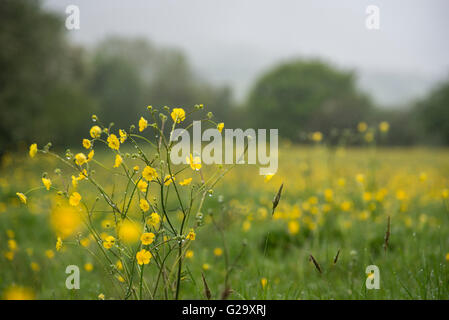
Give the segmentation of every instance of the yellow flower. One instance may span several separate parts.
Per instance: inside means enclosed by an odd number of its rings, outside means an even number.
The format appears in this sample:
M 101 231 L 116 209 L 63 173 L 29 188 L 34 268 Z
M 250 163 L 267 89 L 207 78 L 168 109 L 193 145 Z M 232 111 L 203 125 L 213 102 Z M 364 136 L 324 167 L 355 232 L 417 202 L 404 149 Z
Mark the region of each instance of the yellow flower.
M 266 286 L 268 281 L 266 278 L 261 278 L 260 282 L 261 280 L 262 289 L 265 289 Z
M 101 135 L 102 131 L 100 127 L 98 126 L 93 126 L 90 130 L 90 134 L 92 138 L 99 138 Z
M 137 188 L 143 193 L 145 193 L 147 189 L 148 185 L 148 183 L 143 180 L 139 180 L 139 182 L 137 184 Z
M 245 220 L 242 225 L 242 227 L 243 231 L 247 232 L 251 227 L 251 222 L 247 220 Z
M 110 134 L 107 139 L 108 145 L 110 148 L 114 150 L 118 150 L 120 146 L 120 142 L 115 134 Z
M 379 129 L 381 132 L 385 132 L 384 133 L 389 131 L 390 126 L 388 122 L 384 121 L 380 123 L 379 125 Z
M 147 128 L 148 126 L 148 122 L 145 118 L 141 117 L 139 121 L 139 132 L 141 132 Z
M 366 136 L 364 137 L 366 142 L 372 142 L 374 140 L 374 136 L 372 132 L 368 132 L 364 135 Z
M 191 228 L 187 236 L 186 235 L 186 239 L 188 239 L 192 241 L 195 240 L 196 236 L 196 235 L 193 228 Z
M 126 220 L 119 225 L 118 233 L 119 237 L 123 242 L 128 243 L 134 243 L 138 241 L 141 233 L 141 226 L 136 223 L 129 220 Z
M 149 166 L 146 166 L 143 171 L 142 174 L 143 178 L 144 178 L 149 181 L 152 181 L 158 178 L 158 176 L 157 171 L 153 168 Z
M 121 275 L 117 276 L 118 281 L 123 283 L 124 281 L 125 283 L 125 279 L 121 276 L 119 276 Z
M 8 242 L 8 248 L 12 251 L 16 251 L 18 250 L 18 246 L 16 241 L 12 239 L 9 239 Z
M 150 206 L 147 200 L 143 199 L 140 199 L 139 205 L 141 209 L 145 212 L 147 212 L 150 208 Z
M 7 260 L 12 261 L 14 259 L 14 255 L 15 255 L 13 251 L 7 251 L 9 252 L 5 252 L 4 255 L 4 256 Z
M 175 123 L 179 123 L 185 120 L 185 113 L 184 109 L 180 108 L 174 108 L 172 111 L 171 116 L 173 120 Z
M 115 162 L 113 167 L 115 168 L 119 167 L 122 164 L 123 160 L 122 158 L 118 153 L 115 158 Z
M 4 300 L 33 300 L 35 299 L 35 295 L 31 288 L 21 287 L 14 285 L 9 287 L 5 290 L 3 297 Z
M 224 123 L 219 123 L 217 126 L 218 131 L 221 133 L 224 127 Z
M 80 166 L 87 162 L 87 159 L 84 153 L 79 153 L 75 155 L 75 163 L 79 166 Z
M 194 254 L 193 250 L 187 250 L 185 256 L 186 258 L 191 259 L 193 258 Z
M 442 192 L 442 197 L 445 199 L 449 198 L 449 189 L 443 189 Z
M 47 178 L 44 178 L 43 176 L 42 181 L 44 185 L 47 190 L 50 190 L 50 188 L 52 184 L 51 180 Z
M 26 204 L 27 202 L 27 197 L 22 193 L 17 192 L 16 194 L 19 198 L 22 203 Z
M 107 249 L 109 249 L 113 247 L 115 243 L 115 238 L 112 236 L 108 236 L 104 239 L 103 243 L 103 247 Z
M 83 169 L 82 172 L 79 173 L 78 180 L 82 180 L 86 179 L 88 175 L 87 174 L 87 170 L 85 169 Z
M 365 132 L 367 130 L 368 126 L 365 122 L 360 122 L 358 125 L 358 131 L 361 132 Z
M 91 144 L 90 140 L 86 139 L 83 139 L 83 143 L 82 141 L 83 146 L 85 149 L 89 149 L 91 148 Z
M 314 132 L 312 135 L 312 140 L 315 142 L 320 142 L 323 138 L 323 136 L 321 132 Z
M 80 240 L 80 242 L 81 246 L 86 247 L 88 247 L 90 243 L 90 239 L 88 238 L 84 238 Z
M 202 266 L 203 270 L 207 271 L 208 270 L 210 269 L 210 265 L 208 263 L 204 263 Z
M 95 153 L 94 150 L 91 150 L 88 155 L 87 158 L 87 162 L 91 161 L 94 156 Z
M 72 178 L 72 184 L 73 188 L 77 188 L 78 184 L 78 178 L 76 178 L 76 177 L 72 175 L 71 180 Z
M 101 300 L 105 300 L 105 295 L 102 293 L 101 292 L 98 296 L 98 299 Z
M 361 184 L 363 184 L 365 181 L 365 176 L 362 174 L 357 174 L 356 177 L 356 181 Z
M 50 218 L 50 222 L 52 227 L 57 235 L 63 239 L 71 235 L 77 231 L 81 227 L 82 223 L 82 219 L 79 211 L 71 206 L 55 206 L 51 212 Z
M 150 232 L 151 233 L 144 233 L 142 234 L 140 239 L 143 245 L 147 245 L 151 244 L 154 240 L 155 236 L 155 234 Z
M 58 237 L 57 240 L 55 247 L 57 251 L 60 251 L 63 245 L 63 243 L 61 237 Z
M 186 159 L 187 164 L 189 164 L 192 169 L 193 170 L 197 170 L 201 169 L 202 165 L 201 164 L 201 158 L 197 156 L 195 158 L 191 153 L 189 158 L 188 156 Z
M 445 257 L 446 261 L 449 261 L 449 253 L 447 253 Z
M 150 226 L 157 227 L 159 225 L 161 218 L 156 212 L 153 212 L 147 220 L 147 224 Z
M 30 266 L 32 270 L 36 272 L 40 271 L 40 267 L 38 263 L 34 262 L 31 262 Z
M 266 174 L 264 180 L 266 184 L 268 182 L 273 178 L 274 174 Z
M 151 252 L 148 251 L 144 249 L 140 250 L 142 251 L 137 252 L 136 256 L 138 264 L 141 265 L 145 264 L 149 264 L 150 260 L 151 260 L 152 256 Z
M 123 265 L 121 261 L 119 259 L 116 263 L 116 266 L 118 270 L 122 270 L 123 269 Z
M 69 198 L 69 204 L 72 206 L 78 206 L 82 198 L 80 194 L 77 192 L 73 192 Z
M 222 249 L 217 247 L 217 248 L 214 249 L 213 252 L 215 256 L 221 256 L 223 254 L 223 250 Z
M 290 234 L 294 235 L 298 233 L 300 228 L 299 222 L 295 220 L 293 220 L 288 222 L 288 230 Z
M 166 186 L 170 185 L 171 182 L 176 180 L 175 177 L 170 176 L 172 175 L 166 175 L 164 179 L 164 185 Z
M 91 263 L 87 263 L 84 265 L 84 269 L 88 272 L 91 272 L 93 269 L 93 265 Z
M 190 184 L 192 180 L 192 178 L 187 178 L 182 181 L 178 183 L 182 186 L 186 186 Z
M 45 251 L 45 255 L 46 255 L 48 259 L 53 259 L 55 254 L 54 253 L 52 250 L 47 250 Z
M 138 167 L 137 165 L 133 167 L 133 169 L 135 172 L 139 171 L 139 165 Z
M 31 158 L 34 158 L 37 152 L 37 145 L 38 144 L 34 143 L 32 145 L 31 143 L 29 150 L 29 154 Z
M 349 211 L 352 207 L 352 202 L 348 201 L 344 201 L 340 204 L 342 205 L 340 206 L 342 211 Z
M 124 143 L 126 141 L 127 137 L 127 135 L 125 131 L 121 129 L 119 130 L 120 142 L 120 143 Z

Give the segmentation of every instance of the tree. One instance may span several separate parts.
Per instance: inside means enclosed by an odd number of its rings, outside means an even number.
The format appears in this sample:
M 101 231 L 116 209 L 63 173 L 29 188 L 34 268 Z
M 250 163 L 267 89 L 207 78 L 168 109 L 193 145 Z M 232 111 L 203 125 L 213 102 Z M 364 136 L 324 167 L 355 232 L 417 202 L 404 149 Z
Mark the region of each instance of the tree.
M 300 132 L 315 130 L 327 133 L 334 128 L 352 127 L 369 114 L 371 107 L 369 99 L 358 91 L 355 84 L 355 78 L 353 73 L 339 70 L 323 62 L 316 60 L 294 60 L 280 65 L 269 71 L 258 80 L 250 94 L 247 105 L 248 115 L 252 120 L 254 126 L 262 128 L 281 128 L 280 135 L 295 140 L 299 140 Z

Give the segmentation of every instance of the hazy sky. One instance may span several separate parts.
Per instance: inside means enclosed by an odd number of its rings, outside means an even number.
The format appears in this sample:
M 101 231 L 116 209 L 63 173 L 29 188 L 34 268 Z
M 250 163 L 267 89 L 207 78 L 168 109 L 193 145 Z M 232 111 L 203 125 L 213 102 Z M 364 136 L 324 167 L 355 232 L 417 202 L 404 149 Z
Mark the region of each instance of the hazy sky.
M 433 82 L 449 74 L 449 0 L 387 0 L 383 1 L 347 0 L 228 0 L 224 1 L 210 0 L 45 0 L 44 5 L 65 15 L 65 7 L 70 4 L 78 5 L 80 9 L 81 29 L 69 32 L 74 41 L 90 45 L 110 34 L 145 37 L 158 44 L 181 48 L 187 55 L 196 70 L 207 79 L 220 84 L 226 83 L 232 85 L 238 97 L 243 97 L 257 75 L 283 59 L 299 56 L 308 56 L 320 57 L 343 67 L 354 69 L 360 74 L 360 86 L 371 91 L 377 100 L 383 103 L 395 103 L 422 94 Z M 380 30 L 368 30 L 365 26 L 367 5 L 377 5 L 380 9 Z

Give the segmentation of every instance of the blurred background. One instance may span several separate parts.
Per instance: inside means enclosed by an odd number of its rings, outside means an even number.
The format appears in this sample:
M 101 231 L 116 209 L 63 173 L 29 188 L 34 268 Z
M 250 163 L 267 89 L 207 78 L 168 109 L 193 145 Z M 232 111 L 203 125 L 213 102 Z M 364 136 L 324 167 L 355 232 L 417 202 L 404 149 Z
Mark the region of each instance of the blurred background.
M 449 43 L 447 39 L 449 3 L 443 0 L 419 1 L 299 1 L 287 0 L 276 2 L 267 0 L 214 2 L 202 0 L 180 1 L 163 1 L 73 0 L 0 0 L 0 152 L 13 151 L 36 141 L 40 146 L 50 141 L 58 148 L 80 143 L 79 138 L 88 132 L 91 114 L 96 114 L 106 123 L 113 121 L 117 127 L 127 128 L 138 119 L 147 105 L 178 107 L 203 103 L 227 128 L 278 128 L 283 139 L 298 143 L 307 143 L 308 132 L 319 131 L 328 137 L 337 136 L 349 129 L 353 131 L 362 120 L 371 126 L 386 120 L 390 126 L 390 135 L 380 143 L 387 145 L 449 145 Z M 65 27 L 66 7 L 73 4 L 80 8 L 80 30 L 69 30 Z M 370 30 L 365 27 L 367 5 L 377 5 L 380 10 L 380 30 Z

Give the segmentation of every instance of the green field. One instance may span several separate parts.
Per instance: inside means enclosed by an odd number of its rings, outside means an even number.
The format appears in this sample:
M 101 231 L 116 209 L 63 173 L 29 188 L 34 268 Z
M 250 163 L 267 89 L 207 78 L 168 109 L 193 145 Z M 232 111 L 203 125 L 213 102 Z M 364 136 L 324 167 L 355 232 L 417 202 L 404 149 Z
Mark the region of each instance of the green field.
M 187 225 L 195 227 L 196 240 L 183 241 L 179 299 L 206 299 L 202 272 L 214 300 L 226 297 L 235 299 L 449 299 L 449 212 L 448 201 L 449 151 L 436 149 L 330 149 L 320 145 L 309 147 L 283 145 L 279 151 L 279 171 L 269 180 L 259 175 L 257 166 L 237 165 L 205 196 L 201 218 L 191 214 Z M 70 192 L 73 170 L 48 155 L 38 154 L 33 160 L 28 157 L 24 154 L 10 154 L 3 158 L 0 180 L 0 294 L 5 298 L 18 296 L 42 299 L 97 299 L 101 293 L 107 299 L 122 299 L 129 293 L 128 299 L 173 299 L 176 289 L 176 270 L 177 244 L 169 257 L 156 289 L 157 278 L 160 273 L 155 257 L 145 267 L 140 296 L 139 267 L 131 260 L 141 242 L 122 244 L 107 250 L 90 235 L 81 218 L 70 218 L 73 212 L 64 212 L 59 218 L 55 212 L 68 201 L 58 190 Z M 106 193 L 120 205 L 126 181 L 118 168 L 113 168 L 114 156 L 110 151 L 97 151 L 95 157 L 104 167 L 92 162 L 96 180 L 101 181 Z M 99 193 L 86 181 L 80 181 L 77 189 L 88 206 L 98 202 L 91 217 L 99 236 L 114 235 L 119 241 L 120 235 L 114 227 L 114 219 L 104 199 L 95 200 Z M 200 174 L 188 168 L 175 177 L 183 199 L 187 199 L 191 187 L 201 185 Z M 77 265 L 81 269 L 79 290 L 70 290 L 65 287 L 67 265 Z M 179 228 L 182 216 L 176 205 L 176 197 L 171 190 L 166 202 L 168 215 L 175 228 Z M 378 265 L 380 273 L 380 289 L 367 290 L 365 268 L 369 265 Z M 41 175 L 46 171 L 54 189 L 41 188 L 28 194 L 27 205 L 21 204 L 15 193 L 42 186 Z M 280 202 L 272 217 L 272 200 L 283 182 L 284 187 Z M 141 214 L 137 200 L 132 202 L 128 215 L 138 220 Z M 156 188 L 150 187 L 148 200 L 161 202 Z M 114 265 L 120 257 L 129 272 L 120 273 Z M 384 244 L 389 216 L 392 224 L 387 249 Z M 178 183 L 187 177 L 194 177 L 190 186 L 181 187 Z M 57 237 L 63 234 L 63 247 L 58 252 L 55 247 Z M 203 167 L 205 180 L 213 174 L 214 168 Z M 162 246 L 158 254 L 161 258 L 170 251 L 170 246 Z M 128 167 L 138 164 L 143 168 L 139 160 L 125 159 Z M 310 254 L 315 258 L 320 270 L 310 260 Z M 60 167 L 62 174 L 54 173 Z M 157 236 L 155 243 L 163 239 Z

